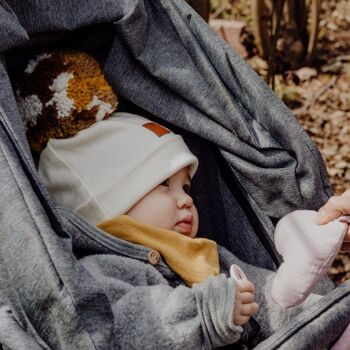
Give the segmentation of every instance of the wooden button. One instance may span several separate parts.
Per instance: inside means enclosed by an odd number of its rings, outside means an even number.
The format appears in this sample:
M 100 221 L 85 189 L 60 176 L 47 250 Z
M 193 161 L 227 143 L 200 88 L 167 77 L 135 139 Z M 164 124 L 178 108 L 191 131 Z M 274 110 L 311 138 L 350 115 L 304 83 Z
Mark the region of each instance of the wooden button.
M 160 260 L 161 257 L 159 252 L 155 250 L 151 250 L 148 254 L 148 260 L 152 265 L 156 265 L 159 264 Z

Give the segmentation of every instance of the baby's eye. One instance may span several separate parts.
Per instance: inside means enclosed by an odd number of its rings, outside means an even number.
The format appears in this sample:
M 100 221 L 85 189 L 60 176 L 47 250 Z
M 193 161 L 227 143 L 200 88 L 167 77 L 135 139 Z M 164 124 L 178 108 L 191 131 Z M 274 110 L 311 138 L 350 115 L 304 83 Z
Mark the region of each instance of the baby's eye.
M 185 184 L 183 187 L 184 192 L 187 194 L 189 194 L 191 186 L 189 185 L 191 184 Z
M 164 186 L 168 187 L 169 186 L 169 182 L 167 178 L 166 180 L 165 180 L 159 185 Z

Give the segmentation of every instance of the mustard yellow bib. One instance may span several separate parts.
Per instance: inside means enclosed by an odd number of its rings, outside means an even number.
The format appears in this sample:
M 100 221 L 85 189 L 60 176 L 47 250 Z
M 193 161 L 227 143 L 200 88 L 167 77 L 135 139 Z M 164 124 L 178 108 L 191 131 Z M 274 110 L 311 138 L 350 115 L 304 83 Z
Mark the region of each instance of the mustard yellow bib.
M 176 232 L 154 226 L 141 223 L 133 219 L 126 215 L 122 215 L 103 222 L 96 226 L 110 234 L 116 237 L 133 243 L 142 245 L 157 250 L 171 269 L 181 277 L 187 285 L 192 286 L 193 283 L 198 283 L 204 281 L 207 277 L 219 274 L 219 263 L 218 252 L 216 242 L 203 238 L 191 238 Z

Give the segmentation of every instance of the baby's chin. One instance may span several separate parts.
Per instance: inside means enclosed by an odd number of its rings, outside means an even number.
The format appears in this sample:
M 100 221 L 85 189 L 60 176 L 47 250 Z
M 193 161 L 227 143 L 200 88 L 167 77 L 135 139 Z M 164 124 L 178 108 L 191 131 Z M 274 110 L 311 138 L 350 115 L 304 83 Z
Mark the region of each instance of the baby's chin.
M 186 236 L 190 238 L 195 238 L 195 237 L 197 233 L 198 232 L 194 232 L 193 229 L 191 231 L 187 231 L 180 228 L 176 226 L 172 228 L 172 230 L 182 235 Z

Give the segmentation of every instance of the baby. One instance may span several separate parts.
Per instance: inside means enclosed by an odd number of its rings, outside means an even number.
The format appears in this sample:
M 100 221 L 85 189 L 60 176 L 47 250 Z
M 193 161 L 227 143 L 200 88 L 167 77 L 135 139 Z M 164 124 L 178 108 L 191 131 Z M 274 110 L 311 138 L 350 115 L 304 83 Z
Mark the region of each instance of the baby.
M 216 243 L 207 239 L 197 238 L 199 220 L 197 210 L 190 195 L 191 181 L 198 167 L 198 161 L 185 144 L 181 136 L 173 134 L 170 130 L 145 118 L 127 113 L 114 113 L 109 119 L 98 122 L 68 139 L 50 139 L 46 147 L 40 155 L 39 174 L 54 200 L 56 204 L 71 208 L 85 218 L 88 222 L 121 239 L 153 248 L 188 286 L 202 282 L 209 276 L 219 275 L 219 259 Z M 256 313 L 258 306 L 254 299 L 254 285 L 244 278 L 235 282 L 235 290 L 231 292 L 234 299 L 232 311 L 232 323 L 237 326 L 245 325 L 252 315 Z M 191 266 L 184 266 L 182 260 Z
M 260 338 L 266 337 L 320 296 L 311 295 L 302 305 L 285 310 L 272 300 L 271 289 L 274 273 L 242 262 L 230 252 L 209 239 L 197 238 L 199 220 L 197 211 L 190 194 L 191 182 L 198 166 L 198 160 L 187 147 L 181 136 L 176 135 L 166 128 L 145 118 L 127 113 L 113 113 L 117 105 L 117 97 L 102 75 L 97 63 L 91 56 L 80 53 L 58 51 L 42 55 L 29 63 L 17 94 L 19 105 L 23 114 L 30 146 L 39 156 L 38 168 L 39 174 L 56 204 L 72 209 L 92 225 L 117 238 L 150 249 L 147 264 L 134 256 L 128 256 L 128 266 L 120 275 L 120 281 L 115 282 L 116 290 L 113 301 L 120 304 L 130 292 L 150 298 L 135 297 L 118 314 L 118 318 L 126 317 L 130 332 L 116 322 L 115 331 L 118 346 L 123 349 L 136 348 L 139 340 L 132 336 L 131 329 L 137 329 L 138 319 L 147 320 L 142 325 L 151 345 L 162 343 L 174 348 L 209 349 L 238 342 L 248 327 L 248 322 L 254 314 L 261 327 Z M 232 264 L 242 267 L 249 279 L 235 280 L 228 274 Z M 95 279 L 99 282 L 98 268 L 85 264 Z M 182 337 L 173 336 L 174 329 L 181 330 Z M 153 327 L 154 322 L 160 322 L 156 332 Z

